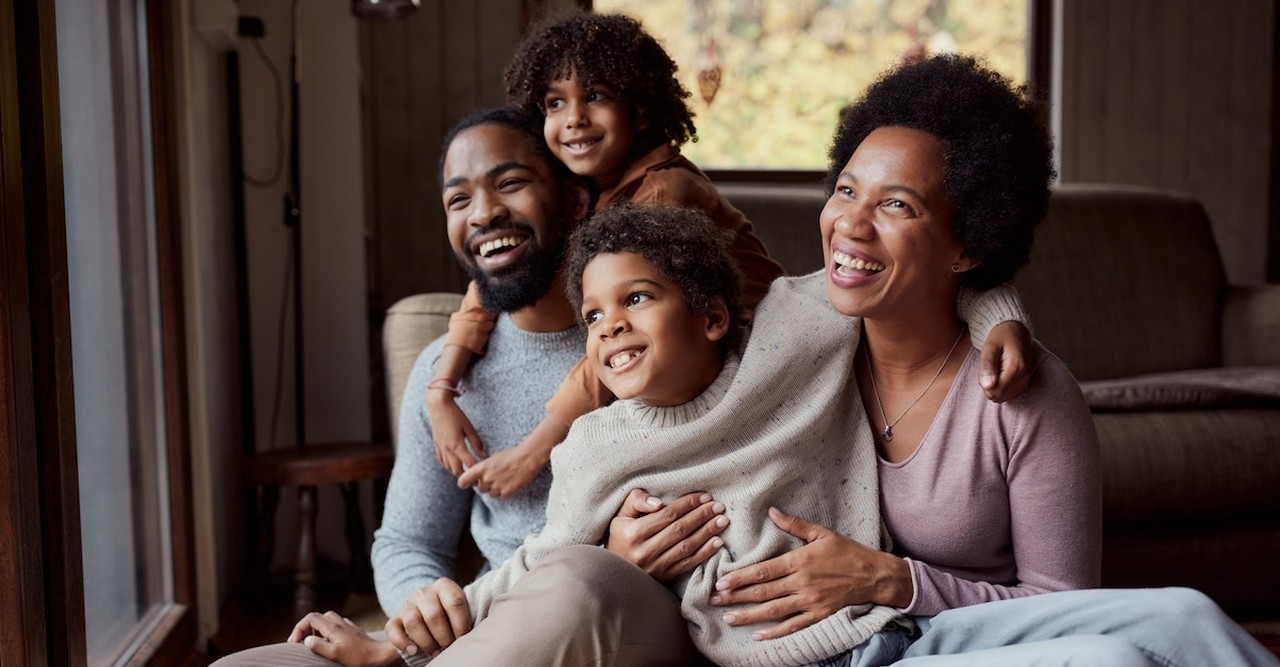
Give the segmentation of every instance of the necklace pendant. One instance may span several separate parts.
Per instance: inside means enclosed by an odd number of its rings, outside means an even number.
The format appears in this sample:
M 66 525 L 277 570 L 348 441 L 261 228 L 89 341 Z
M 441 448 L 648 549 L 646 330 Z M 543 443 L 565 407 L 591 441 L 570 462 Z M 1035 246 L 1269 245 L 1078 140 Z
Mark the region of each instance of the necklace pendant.
M 893 440 L 892 426 L 887 424 L 882 433 L 883 438 L 885 442 L 889 442 Z

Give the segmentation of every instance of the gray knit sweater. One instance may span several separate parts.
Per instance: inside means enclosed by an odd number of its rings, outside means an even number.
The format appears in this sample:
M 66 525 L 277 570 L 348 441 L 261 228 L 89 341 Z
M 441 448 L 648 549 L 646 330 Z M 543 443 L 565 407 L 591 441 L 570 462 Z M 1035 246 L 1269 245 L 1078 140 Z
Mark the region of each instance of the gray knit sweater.
M 401 404 L 397 455 L 387 492 L 383 522 L 375 534 L 371 555 L 379 603 L 390 616 L 416 591 L 442 577 L 451 577 L 461 535 L 468 529 L 489 564 L 504 562 L 528 535 L 542 528 L 551 475 L 546 469 L 514 497 L 500 500 L 456 486 L 456 478 L 437 462 L 424 402 L 427 384 L 444 345 L 441 338 L 424 349 L 411 372 Z M 532 333 L 521 330 L 505 315 L 498 317 L 488 343 L 488 353 L 474 363 L 461 383 L 466 392 L 456 401 L 474 425 L 489 454 L 515 447 L 545 415 L 544 405 L 583 352 L 584 331 L 577 327 L 555 333 Z
M 476 621 L 484 618 L 492 602 L 549 552 L 568 545 L 599 543 L 629 489 L 640 487 L 668 500 L 691 490 L 704 489 L 726 505 L 731 522 L 723 535 L 726 547 L 674 584 L 698 649 L 720 665 L 804 665 L 833 656 L 860 644 L 898 614 L 888 607 L 866 604 L 847 607 L 808 628 L 774 640 L 754 641 L 749 634 L 760 627 L 731 627 L 719 620 L 725 611 L 708 604 L 716 580 L 726 573 L 794 549 L 800 542 L 776 528 L 766 516 L 769 505 L 830 528 L 873 548 L 882 546 L 875 448 L 857 389 L 853 363 L 861 322 L 835 312 L 827 303 L 822 272 L 803 277 L 778 279 L 755 312 L 752 333 L 738 355 L 729 356 L 720 375 L 702 395 L 683 405 L 664 409 L 626 400 L 579 418 L 551 458 L 555 476 L 543 532 L 526 540 L 512 558 L 465 589 Z M 998 293 L 979 301 L 974 338 L 984 339 L 989 328 L 1007 319 L 1007 295 Z

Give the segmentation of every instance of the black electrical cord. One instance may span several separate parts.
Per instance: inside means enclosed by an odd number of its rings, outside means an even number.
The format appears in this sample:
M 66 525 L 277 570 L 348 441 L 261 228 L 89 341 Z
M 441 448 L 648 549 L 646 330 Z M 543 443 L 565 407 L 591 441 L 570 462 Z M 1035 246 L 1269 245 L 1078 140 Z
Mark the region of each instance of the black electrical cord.
M 283 83 L 279 71 L 263 49 L 260 38 L 253 38 L 250 42 L 271 74 L 274 84 L 273 89 L 276 102 L 275 127 L 275 135 L 277 148 L 273 171 L 267 179 L 259 179 L 249 176 L 246 172 L 243 178 L 248 185 L 261 188 L 271 187 L 279 181 L 283 173 L 284 159 L 286 151 L 284 132 L 284 114 Z

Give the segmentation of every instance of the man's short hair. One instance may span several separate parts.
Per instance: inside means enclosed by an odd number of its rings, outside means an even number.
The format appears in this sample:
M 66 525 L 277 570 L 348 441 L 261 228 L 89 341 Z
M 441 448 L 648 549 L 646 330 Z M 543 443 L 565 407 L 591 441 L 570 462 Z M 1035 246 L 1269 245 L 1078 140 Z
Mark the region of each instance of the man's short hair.
M 497 125 L 515 130 L 523 134 L 536 154 L 547 164 L 557 182 L 562 182 L 571 176 L 571 172 L 551 151 L 543 136 L 542 129 L 542 118 L 538 116 L 531 116 L 512 106 L 503 106 L 494 108 L 478 110 L 465 117 L 446 134 L 442 142 L 437 169 L 439 186 L 443 187 L 444 173 L 444 164 L 450 147 L 459 134 L 474 127 L 485 125 Z

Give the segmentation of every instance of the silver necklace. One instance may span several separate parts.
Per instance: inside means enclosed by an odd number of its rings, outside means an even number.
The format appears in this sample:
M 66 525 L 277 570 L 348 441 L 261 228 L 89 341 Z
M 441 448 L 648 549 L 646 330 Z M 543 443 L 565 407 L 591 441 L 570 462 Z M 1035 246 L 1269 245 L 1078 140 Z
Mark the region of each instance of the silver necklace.
M 873 392 L 883 420 L 886 424 L 881 434 L 886 443 L 893 440 L 892 428 L 905 417 L 908 411 L 919 402 L 940 376 L 959 342 L 965 333 L 963 328 L 951 347 L 943 363 L 924 389 L 903 411 L 896 419 L 891 422 L 887 419 L 878 391 L 876 384 L 874 369 L 871 359 L 869 347 L 867 349 L 867 366 L 873 388 Z

